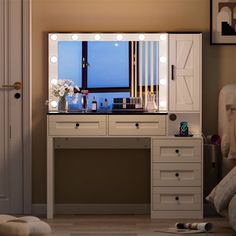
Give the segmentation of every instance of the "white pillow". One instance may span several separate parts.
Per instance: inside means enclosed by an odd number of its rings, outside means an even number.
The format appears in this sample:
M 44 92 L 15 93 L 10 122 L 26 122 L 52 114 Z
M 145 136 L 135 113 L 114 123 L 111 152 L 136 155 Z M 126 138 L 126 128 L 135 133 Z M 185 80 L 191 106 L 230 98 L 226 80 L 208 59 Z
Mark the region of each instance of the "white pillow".
M 227 215 L 226 211 L 227 213 L 228 206 L 232 198 L 236 193 L 236 167 L 234 167 L 220 182 L 211 192 L 205 199 L 213 203 L 215 207 L 217 212 L 222 215 Z
M 234 230 L 235 232 L 236 230 L 236 195 L 234 195 L 234 196 L 231 200 L 229 204 L 228 211 L 228 215 L 230 224 Z
M 20 217 L 18 218 L 12 216 L 6 215 L 0 215 L 0 236 L 28 236 L 45 236 L 50 234 L 51 230 L 50 226 L 46 223 L 40 220 L 39 218 L 31 216 Z

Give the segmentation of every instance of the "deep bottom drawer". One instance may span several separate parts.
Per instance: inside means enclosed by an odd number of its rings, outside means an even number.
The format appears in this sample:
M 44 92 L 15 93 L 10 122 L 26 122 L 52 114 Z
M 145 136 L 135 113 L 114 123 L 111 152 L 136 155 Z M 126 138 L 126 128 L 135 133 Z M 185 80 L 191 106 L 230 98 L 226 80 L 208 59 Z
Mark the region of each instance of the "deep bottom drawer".
M 152 209 L 155 210 L 200 210 L 201 208 L 201 188 L 199 187 L 153 187 L 152 192 Z

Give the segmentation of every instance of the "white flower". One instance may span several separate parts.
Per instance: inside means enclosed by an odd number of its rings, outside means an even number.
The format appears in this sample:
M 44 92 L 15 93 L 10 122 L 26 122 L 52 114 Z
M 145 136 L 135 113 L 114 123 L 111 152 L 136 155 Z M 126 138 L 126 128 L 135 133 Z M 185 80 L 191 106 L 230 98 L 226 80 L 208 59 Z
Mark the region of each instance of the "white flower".
M 57 84 L 55 84 L 51 85 L 51 94 L 56 97 L 60 97 L 68 95 L 68 96 L 72 97 L 74 94 L 74 92 L 73 81 L 69 80 L 58 80 Z M 80 90 L 78 86 L 75 86 L 75 89 L 79 92 Z
M 64 96 L 65 94 L 65 88 L 64 87 L 60 87 L 59 92 L 59 93 L 60 96 Z
M 68 94 L 71 98 L 72 97 L 74 93 L 74 89 L 73 86 L 70 85 L 68 88 Z
M 76 84 L 75 88 L 79 93 L 80 91 L 80 90 L 78 86 Z

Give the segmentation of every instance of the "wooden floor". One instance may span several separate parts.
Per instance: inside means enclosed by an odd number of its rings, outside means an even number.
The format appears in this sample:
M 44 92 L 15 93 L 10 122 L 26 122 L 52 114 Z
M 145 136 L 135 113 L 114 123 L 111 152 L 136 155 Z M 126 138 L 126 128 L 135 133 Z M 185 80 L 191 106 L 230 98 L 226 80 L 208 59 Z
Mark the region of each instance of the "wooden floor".
M 85 215 L 81 216 L 80 215 L 76 216 L 57 216 L 52 220 L 44 220 L 49 223 L 53 231 L 52 235 L 61 236 L 158 236 L 156 235 L 163 236 L 174 235 L 174 234 L 159 232 L 157 231 L 162 231 L 174 226 L 177 221 L 175 220 L 151 220 L 149 216 L 127 215 L 113 215 L 109 216 L 105 215 Z M 221 218 L 205 218 L 204 221 L 213 223 L 213 233 L 193 234 L 196 235 L 212 235 L 227 236 L 236 235 L 228 223 L 227 219 Z M 191 220 L 190 222 L 196 222 Z M 199 223 L 199 220 L 195 221 Z

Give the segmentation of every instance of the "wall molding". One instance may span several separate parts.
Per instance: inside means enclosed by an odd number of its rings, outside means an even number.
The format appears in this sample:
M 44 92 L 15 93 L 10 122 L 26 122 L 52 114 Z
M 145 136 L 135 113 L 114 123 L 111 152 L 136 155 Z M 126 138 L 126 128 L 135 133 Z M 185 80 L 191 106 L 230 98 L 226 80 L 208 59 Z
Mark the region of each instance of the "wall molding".
M 150 214 L 150 204 L 56 204 L 55 207 L 55 214 L 134 214 L 138 215 L 143 214 Z M 32 204 L 32 214 L 35 215 L 46 215 L 46 204 Z
M 22 78 L 23 86 L 23 122 L 22 126 L 23 130 L 23 214 L 31 214 L 32 198 L 32 54 L 31 56 L 32 50 L 32 38 L 31 34 L 32 30 L 32 17 L 31 8 L 32 0 L 23 0 L 22 2 L 23 28 L 22 26 L 23 34 L 22 52 L 23 54 L 23 80 Z

